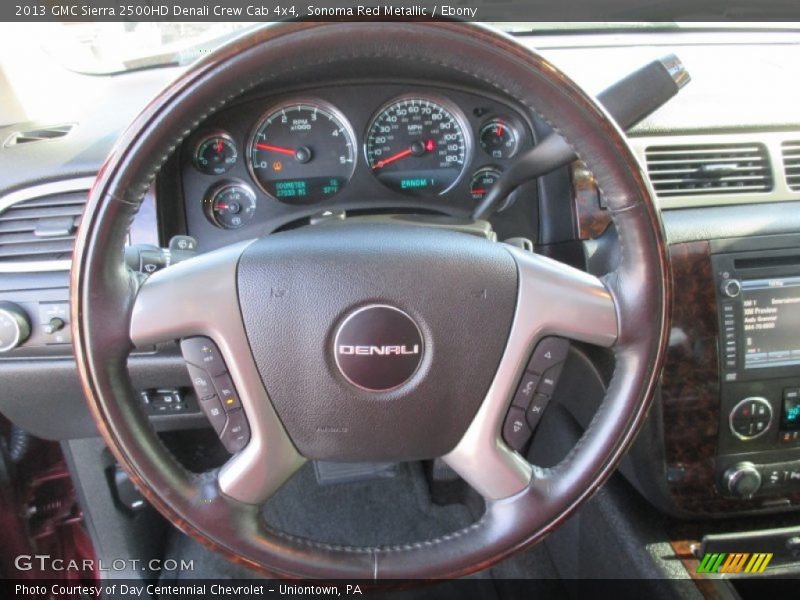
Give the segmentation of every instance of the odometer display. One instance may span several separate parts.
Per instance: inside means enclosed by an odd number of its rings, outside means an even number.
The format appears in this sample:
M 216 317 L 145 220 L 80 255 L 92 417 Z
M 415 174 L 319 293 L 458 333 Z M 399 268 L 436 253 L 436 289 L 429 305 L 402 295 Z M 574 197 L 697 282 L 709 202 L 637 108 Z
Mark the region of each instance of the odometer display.
M 271 110 L 259 123 L 249 146 L 250 167 L 253 178 L 266 193 L 278 200 L 290 203 L 313 203 L 332 197 L 342 189 L 352 176 L 355 165 L 355 144 L 352 132 L 344 119 L 333 107 L 318 101 L 299 101 L 284 104 Z
M 463 120 L 455 108 L 447 106 L 445 101 L 414 97 L 404 97 L 391 102 L 375 116 L 368 128 L 365 150 L 368 164 L 373 173 L 384 185 L 398 192 L 414 195 L 434 195 L 443 193 L 452 187 L 462 175 L 469 151 L 469 142 Z

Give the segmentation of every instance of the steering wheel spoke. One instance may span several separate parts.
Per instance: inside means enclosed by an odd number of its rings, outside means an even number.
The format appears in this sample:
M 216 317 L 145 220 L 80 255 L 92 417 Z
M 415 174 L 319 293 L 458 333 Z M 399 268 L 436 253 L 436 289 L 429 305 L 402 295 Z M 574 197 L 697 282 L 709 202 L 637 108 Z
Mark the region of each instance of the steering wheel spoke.
M 514 248 L 508 247 L 518 265 L 519 287 L 517 305 L 507 345 L 493 382 L 477 414 L 461 441 L 444 459 L 447 463 L 488 500 L 496 500 L 512 496 L 524 490 L 530 482 L 535 470 L 522 456 L 510 448 L 503 438 L 502 429 L 512 399 L 534 348 L 547 336 L 556 336 L 606 347 L 612 346 L 618 338 L 617 308 L 612 295 L 598 278 L 553 260 Z
M 250 241 L 226 247 L 181 263 L 150 276 L 141 287 L 136 297 L 131 317 L 130 336 L 135 346 L 143 346 L 176 339 L 200 336 L 210 339 L 219 350 L 225 369 L 230 376 L 242 407 L 235 418 L 241 422 L 242 412 L 250 432 L 249 440 L 219 471 L 218 480 L 221 491 L 228 496 L 248 504 L 262 504 L 306 461 L 296 450 L 273 408 L 252 356 L 239 308 L 236 273 L 239 258 Z M 226 428 L 234 423 L 232 412 L 227 418 Z
M 557 336 L 604 347 L 611 347 L 616 343 L 618 336 L 618 311 L 612 295 L 600 279 L 592 275 L 554 260 L 510 246 L 519 270 L 519 304 L 515 322 L 534 343 L 546 336 Z

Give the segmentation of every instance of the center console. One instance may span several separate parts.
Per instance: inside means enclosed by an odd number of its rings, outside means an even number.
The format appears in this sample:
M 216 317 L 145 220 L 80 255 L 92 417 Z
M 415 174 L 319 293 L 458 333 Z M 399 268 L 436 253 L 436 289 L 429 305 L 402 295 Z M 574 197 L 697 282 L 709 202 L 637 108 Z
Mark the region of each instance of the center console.
M 720 492 L 724 495 L 747 498 L 800 490 L 800 239 L 792 235 L 712 241 L 710 245 L 717 304 L 720 395 L 720 416 L 717 455 L 717 475 Z
M 660 388 L 646 432 L 641 435 L 631 454 L 632 475 L 628 478 L 652 502 L 674 516 L 698 518 L 775 513 L 800 509 L 800 364 L 800 234 L 780 234 L 679 242 L 669 245 L 673 284 L 672 328 Z

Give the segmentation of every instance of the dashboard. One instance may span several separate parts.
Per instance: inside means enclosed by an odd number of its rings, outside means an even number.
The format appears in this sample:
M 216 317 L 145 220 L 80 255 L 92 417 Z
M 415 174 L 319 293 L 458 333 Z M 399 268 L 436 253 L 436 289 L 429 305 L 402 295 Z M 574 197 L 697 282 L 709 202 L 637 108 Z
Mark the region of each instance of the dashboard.
M 361 83 L 294 90 L 277 96 L 264 95 L 240 103 L 209 118 L 181 146 L 180 169 L 188 233 L 197 239 L 201 251 L 307 222 L 313 217 L 345 210 L 348 214 L 381 211 L 405 212 L 422 211 L 444 215 L 467 217 L 515 156 L 535 144 L 533 125 L 522 111 L 507 100 L 470 90 L 392 82 Z

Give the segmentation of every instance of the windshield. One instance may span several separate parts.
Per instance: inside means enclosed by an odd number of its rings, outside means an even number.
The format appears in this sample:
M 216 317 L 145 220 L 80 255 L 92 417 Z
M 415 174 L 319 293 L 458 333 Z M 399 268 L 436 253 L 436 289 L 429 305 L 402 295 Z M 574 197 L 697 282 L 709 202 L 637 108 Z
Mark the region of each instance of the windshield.
M 55 62 L 73 71 L 90 74 L 109 74 L 163 66 L 182 66 L 193 62 L 244 31 L 256 27 L 263 27 L 264 23 L 239 22 L 197 23 L 159 22 L 58 23 L 37 24 L 34 39 L 40 40 L 41 49 Z M 572 32 L 647 31 L 713 29 L 757 29 L 770 28 L 795 29 L 800 27 L 799 23 L 752 23 L 742 24 L 720 23 L 621 22 L 503 22 L 490 24 L 509 33 L 530 35 L 561 32 L 568 33 Z M 19 24 L 7 33 L 12 37 L 24 36 L 25 25 Z M 44 35 L 42 25 L 49 29 Z
M 70 70 L 91 74 L 107 74 L 161 66 L 185 65 L 195 61 L 245 30 L 263 25 L 251 23 L 180 23 L 128 22 L 108 23 L 53 23 L 46 25 L 50 28 L 49 35 L 40 36 L 42 49 L 55 60 Z

